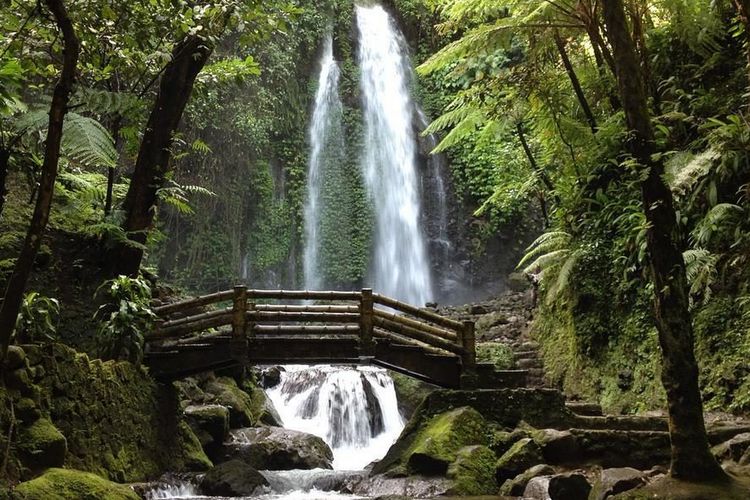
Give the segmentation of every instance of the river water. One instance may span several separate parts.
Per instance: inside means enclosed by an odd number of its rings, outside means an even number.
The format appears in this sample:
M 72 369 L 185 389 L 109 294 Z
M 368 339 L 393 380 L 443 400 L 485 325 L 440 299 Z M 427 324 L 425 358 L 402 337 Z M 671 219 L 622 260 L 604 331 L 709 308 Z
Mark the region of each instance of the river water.
M 291 499 L 320 500 L 361 497 L 337 493 L 347 481 L 361 478 L 363 470 L 368 464 L 383 457 L 403 429 L 404 422 L 399 412 L 397 398 L 392 379 L 385 369 L 366 366 L 357 367 L 324 365 L 310 366 L 287 365 L 283 367 L 279 384 L 266 391 L 279 414 L 285 427 L 319 436 L 329 445 L 334 454 L 333 470 L 322 469 L 279 471 L 261 471 L 271 486 L 253 499 Z M 187 482 L 158 488 L 150 493 L 148 499 L 183 499 L 216 498 L 201 496 L 197 487 Z

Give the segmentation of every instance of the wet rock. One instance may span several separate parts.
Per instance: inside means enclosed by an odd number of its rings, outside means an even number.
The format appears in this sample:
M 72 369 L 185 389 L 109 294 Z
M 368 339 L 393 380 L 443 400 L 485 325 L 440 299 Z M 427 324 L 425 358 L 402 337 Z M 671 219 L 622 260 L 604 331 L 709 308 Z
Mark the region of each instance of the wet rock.
M 524 429 L 515 429 L 511 432 L 503 431 L 496 431 L 493 436 L 490 447 L 496 454 L 497 456 L 501 456 L 510 449 L 510 447 L 518 441 L 522 439 L 530 437 L 530 435 L 528 431 Z
M 8 370 L 15 370 L 19 368 L 23 367 L 26 359 L 26 354 L 23 348 L 15 345 L 8 346 L 6 357 L 6 366 Z
M 283 423 L 281 418 L 273 403 L 263 391 L 257 391 L 260 393 L 258 397 L 262 396 L 263 400 L 259 406 L 260 408 L 260 412 L 258 417 L 258 421 L 263 424 L 271 426 L 282 427 Z
M 750 449 L 749 447 L 739 461 L 739 465 L 743 466 L 750 465 Z
M 534 466 L 520 474 L 511 480 L 508 480 L 503 483 L 498 493 L 500 496 L 523 496 L 527 485 L 533 478 L 541 476 L 551 476 L 556 472 L 551 466 L 544 464 L 540 464 Z
M 592 488 L 585 476 L 580 473 L 570 473 L 557 475 L 550 478 L 548 488 L 548 495 L 551 500 L 579 500 L 587 498 Z
M 234 380 L 228 377 L 219 377 L 207 383 L 205 389 L 212 397 L 214 403 L 224 406 L 229 410 L 230 428 L 237 428 L 255 425 L 257 420 L 252 411 L 253 405 L 253 401 L 250 395 L 240 389 Z
M 524 499 L 533 500 L 549 500 L 548 489 L 551 476 L 538 476 L 529 480 L 524 490 L 522 495 Z
M 18 449 L 24 465 L 33 470 L 51 467 L 62 467 L 67 451 L 67 441 L 61 432 L 46 418 L 40 418 L 30 425 L 20 427 L 18 437 Z
M 498 483 L 514 478 L 519 474 L 533 466 L 544 462 L 541 448 L 530 438 L 524 438 L 517 442 L 506 452 L 499 458 L 496 464 L 496 476 Z
M 277 427 L 262 427 L 260 428 L 246 428 L 230 432 L 230 442 L 225 445 L 222 451 L 222 460 L 229 460 L 237 458 L 257 469 L 266 470 L 312 469 L 317 468 L 332 469 L 333 452 L 320 437 L 305 433 Z
M 380 403 L 370 382 L 363 373 L 360 376 L 362 384 L 363 390 L 365 394 L 367 410 L 368 420 L 372 438 L 380 434 L 384 431 L 384 427 L 383 412 Z
M 566 463 L 575 460 L 579 454 L 579 446 L 576 438 L 571 432 L 552 429 L 545 429 L 533 432 L 533 439 L 540 447 L 542 451 L 542 455 L 547 463 L 558 464 Z
M 469 314 L 474 315 L 484 315 L 489 313 L 489 311 L 486 306 L 485 306 L 481 304 L 473 304 L 469 306 Z
M 645 473 L 633 468 L 612 468 L 602 470 L 598 479 L 594 485 L 593 489 L 588 500 L 603 500 L 611 496 L 643 486 L 647 481 Z
M 94 474 L 69 469 L 51 468 L 42 475 L 32 480 L 20 484 L 14 489 L 12 498 L 19 500 L 45 500 L 57 498 L 67 498 L 121 500 L 138 500 L 139 496 L 128 486 L 115 483 Z
M 264 389 L 272 388 L 279 384 L 281 379 L 282 367 L 275 366 L 275 367 L 266 368 L 261 374 L 261 384 Z
M 476 329 L 477 333 L 489 331 L 493 327 L 500 325 L 508 324 L 509 320 L 505 313 L 499 311 L 495 311 L 488 314 L 482 315 L 476 322 Z
M 712 448 L 712 453 L 720 460 L 732 460 L 736 462 L 740 461 L 743 455 L 750 447 L 750 433 L 743 433 L 735 436 L 729 440 L 722 443 Z
M 383 475 L 375 475 L 357 483 L 351 490 L 352 494 L 368 497 L 385 498 L 394 500 L 404 498 L 432 498 L 444 495 L 451 486 L 451 481 L 442 477 L 411 476 L 400 478 L 387 477 Z
M 497 484 L 495 480 L 495 455 L 487 446 L 475 445 L 462 448 L 458 451 L 456 459 L 448 468 L 447 475 L 454 483 L 448 494 L 467 496 L 487 495 L 495 493 L 497 489 Z
M 249 496 L 254 494 L 257 489 L 268 484 L 267 480 L 257 470 L 240 460 L 233 460 L 223 463 L 213 468 L 206 473 L 200 485 L 201 491 L 207 495 L 233 497 Z
M 199 405 L 195 406 L 188 406 L 184 411 L 187 421 L 199 439 L 204 449 L 210 449 L 214 447 L 220 446 L 228 435 L 229 429 L 229 411 L 226 407 L 219 405 Z

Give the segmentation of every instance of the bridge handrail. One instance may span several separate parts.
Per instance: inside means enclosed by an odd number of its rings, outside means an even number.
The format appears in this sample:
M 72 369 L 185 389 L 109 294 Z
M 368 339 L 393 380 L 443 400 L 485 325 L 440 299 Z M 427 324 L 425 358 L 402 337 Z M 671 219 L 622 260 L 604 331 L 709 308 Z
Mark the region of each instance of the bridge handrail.
M 261 290 L 238 286 L 232 289 L 155 307 L 154 311 L 159 318 L 152 333 L 147 336 L 147 340 L 165 340 L 212 328 L 232 325 L 232 338 L 239 341 L 254 337 L 256 333 L 310 334 L 359 335 L 362 355 L 374 355 L 373 337 L 382 337 L 390 340 L 447 352 L 460 356 L 464 366 L 475 366 L 474 322 L 460 322 L 380 294 L 374 294 L 370 288 L 357 291 Z M 254 304 L 257 299 L 333 301 L 357 301 L 358 305 L 326 304 Z M 171 319 L 170 315 L 230 300 L 233 306 Z M 289 322 L 300 323 L 313 323 L 317 325 L 281 325 Z M 412 316 L 416 319 L 397 314 L 393 310 Z M 376 303 L 391 310 L 375 307 Z M 344 327 L 343 323 L 358 323 Z

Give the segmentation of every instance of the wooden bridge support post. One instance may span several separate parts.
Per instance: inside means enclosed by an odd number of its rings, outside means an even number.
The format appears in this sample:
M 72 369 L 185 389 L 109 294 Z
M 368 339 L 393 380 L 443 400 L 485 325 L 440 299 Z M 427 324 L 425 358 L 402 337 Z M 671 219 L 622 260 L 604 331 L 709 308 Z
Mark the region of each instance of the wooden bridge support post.
M 234 287 L 232 317 L 232 329 L 231 350 L 232 356 L 236 359 L 243 359 L 247 357 L 247 340 L 246 335 L 247 319 L 246 315 L 247 309 L 247 287 L 238 285 Z
M 375 350 L 375 345 L 373 341 L 374 313 L 374 307 L 373 292 L 371 288 L 364 288 L 361 290 L 360 307 L 360 356 L 374 356 Z
M 459 332 L 459 340 L 464 350 L 462 357 L 462 365 L 461 388 L 475 388 L 478 384 L 476 366 L 476 351 L 475 324 L 471 321 L 463 321 L 463 327 Z

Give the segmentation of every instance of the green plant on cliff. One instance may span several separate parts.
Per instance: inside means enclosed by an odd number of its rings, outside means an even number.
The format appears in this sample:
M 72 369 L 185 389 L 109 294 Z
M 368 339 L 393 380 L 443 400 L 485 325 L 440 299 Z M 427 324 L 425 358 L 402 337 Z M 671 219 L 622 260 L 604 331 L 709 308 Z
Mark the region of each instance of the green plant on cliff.
M 60 311 L 59 300 L 47 297 L 35 291 L 25 294 L 17 319 L 14 334 L 16 343 L 31 343 L 54 340 L 56 336 L 56 329 Z
M 105 303 L 101 305 L 95 314 L 95 319 L 100 322 L 97 334 L 97 342 L 99 346 L 100 355 L 105 359 L 124 359 L 139 365 L 143 356 L 144 336 L 150 329 L 156 316 L 150 308 L 151 288 L 143 278 L 132 278 L 125 276 L 119 276 L 102 284 L 97 291 L 96 295 L 104 299 Z

